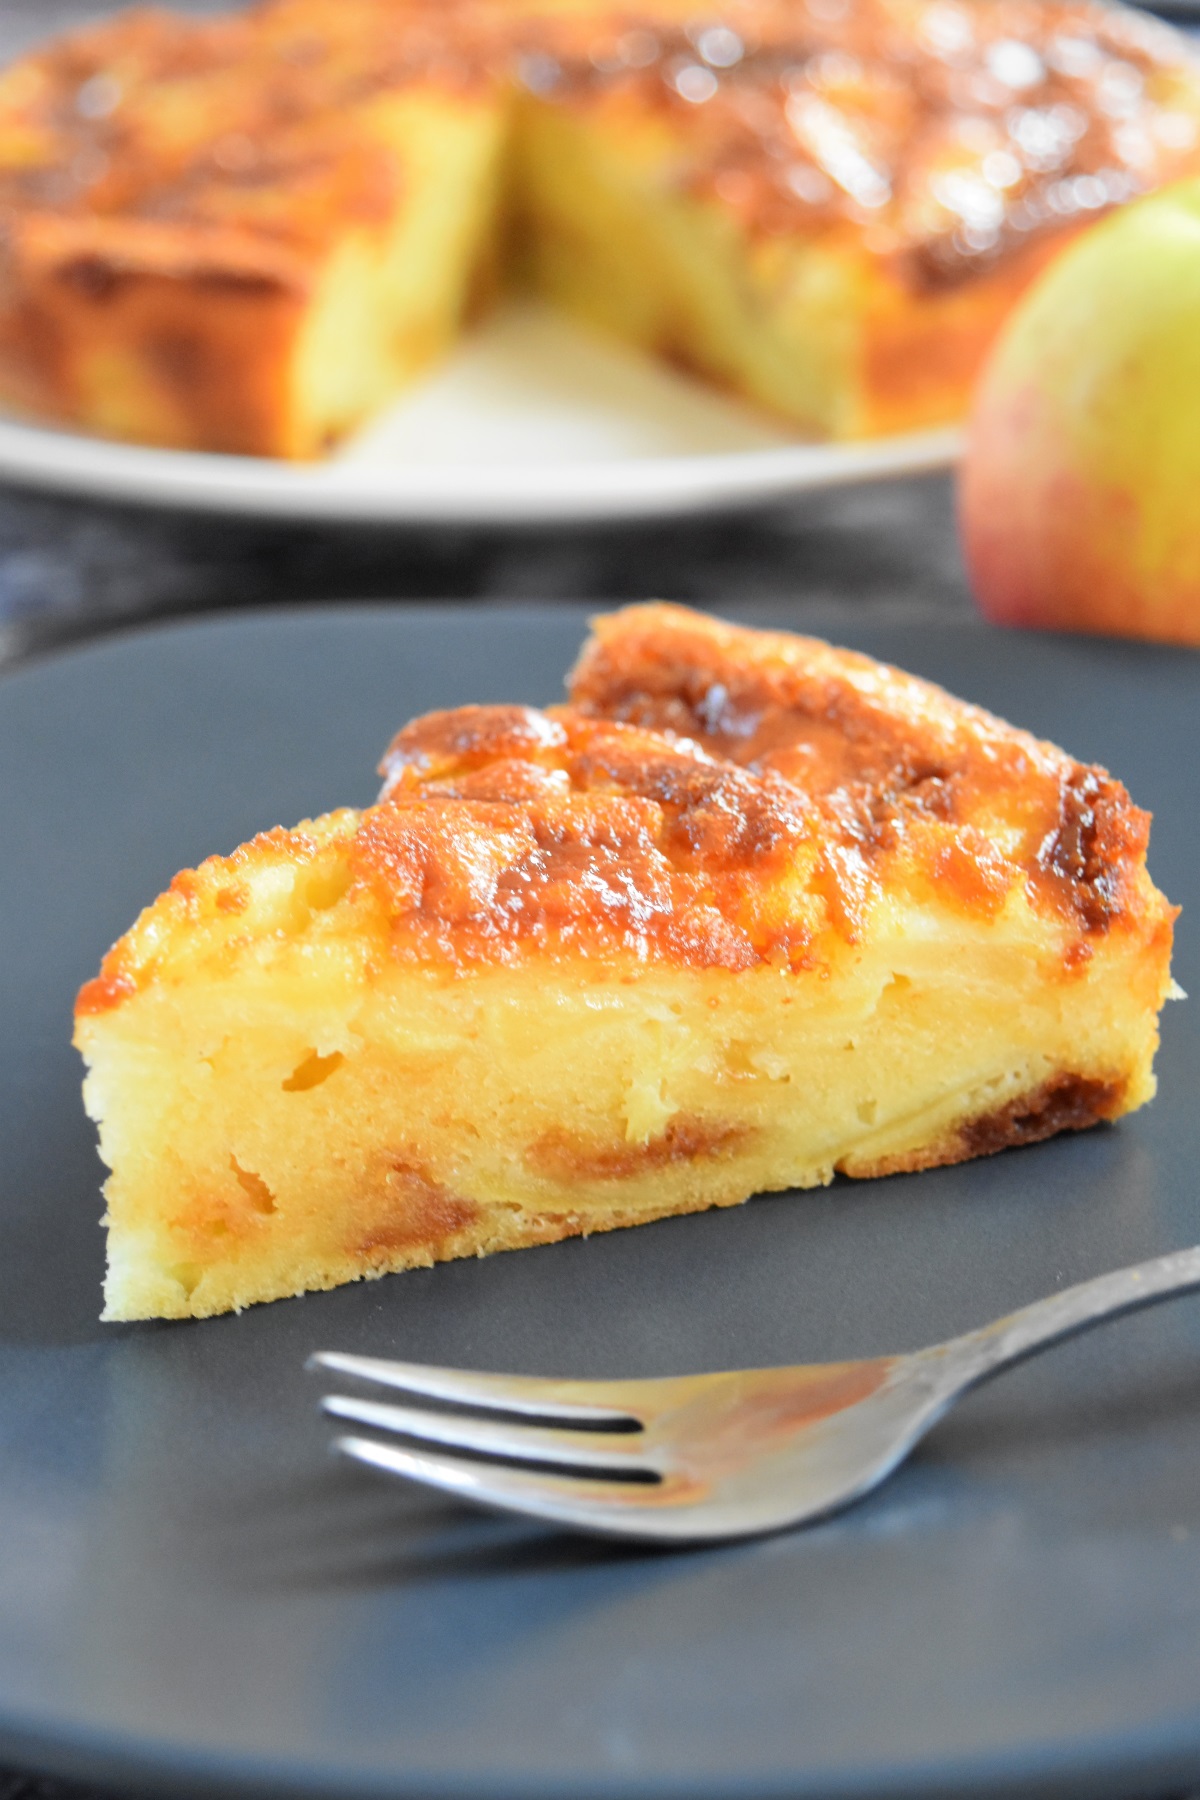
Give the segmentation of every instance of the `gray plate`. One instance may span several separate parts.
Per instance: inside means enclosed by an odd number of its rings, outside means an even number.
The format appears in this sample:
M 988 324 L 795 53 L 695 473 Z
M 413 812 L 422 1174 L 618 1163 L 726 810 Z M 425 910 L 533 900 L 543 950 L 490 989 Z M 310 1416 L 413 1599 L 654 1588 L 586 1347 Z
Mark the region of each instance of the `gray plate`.
M 520 1523 L 494 1520 L 331 1462 L 303 1357 L 318 1346 L 477 1366 L 599 1376 L 854 1356 L 907 1348 L 980 1322 L 1066 1282 L 1200 1239 L 1200 1074 L 1195 1004 L 1168 1009 L 1158 1101 L 1126 1124 L 948 1171 L 758 1200 L 743 1209 L 398 1277 L 203 1323 L 100 1328 L 99 1172 L 69 1040 L 71 997 L 107 944 L 177 869 L 269 825 L 373 795 L 375 756 L 411 712 L 464 700 L 552 699 L 582 632 L 581 609 L 356 609 L 207 620 L 103 642 L 9 676 L 0 693 L 0 1758 L 105 1780 L 205 1791 L 527 1800 L 1056 1793 L 1089 1797 L 1200 1781 L 1200 1304 L 1185 1299 L 1067 1346 L 968 1400 L 884 1490 L 836 1522 L 745 1546 L 662 1555 L 593 1546 Z M 1196 753 L 1200 660 L 1182 652 L 1006 635 L 963 625 L 862 630 L 858 642 L 1117 769 L 1155 812 L 1153 869 L 1184 913 L 1176 969 L 1196 989 Z

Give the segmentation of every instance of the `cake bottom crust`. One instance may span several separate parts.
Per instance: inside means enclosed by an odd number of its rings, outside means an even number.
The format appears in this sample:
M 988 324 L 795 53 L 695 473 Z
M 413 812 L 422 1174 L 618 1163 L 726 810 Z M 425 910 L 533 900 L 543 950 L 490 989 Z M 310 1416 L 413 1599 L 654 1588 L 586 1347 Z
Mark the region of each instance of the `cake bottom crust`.
M 1011 1148 L 1032 1144 L 1067 1131 L 1079 1131 L 1120 1116 L 1127 1108 L 1127 1078 L 1109 1079 L 1063 1071 L 996 1108 L 962 1120 L 937 1141 L 900 1154 L 878 1158 L 847 1156 L 838 1166 L 838 1172 L 857 1178 L 870 1178 L 952 1165 Z

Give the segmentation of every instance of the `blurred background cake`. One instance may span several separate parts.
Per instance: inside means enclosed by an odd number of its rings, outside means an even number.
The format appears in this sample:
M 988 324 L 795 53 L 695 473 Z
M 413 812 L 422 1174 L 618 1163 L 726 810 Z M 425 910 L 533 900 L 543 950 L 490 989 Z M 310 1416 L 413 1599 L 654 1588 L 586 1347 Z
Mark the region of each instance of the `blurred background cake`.
M 265 0 L 247 9 L 203 18 L 155 10 L 123 13 L 35 50 L 0 77 L 0 199 L 4 259 L 0 306 L 0 395 L 23 413 L 138 442 L 283 457 L 317 457 L 385 407 L 506 286 L 534 288 L 590 326 L 719 384 L 813 437 L 859 438 L 959 420 L 981 360 L 1014 300 L 1065 242 L 1099 214 L 1200 165 L 1200 82 L 1185 42 L 1168 27 L 1131 10 L 1068 0 L 740 0 L 700 10 L 689 0 L 600 5 L 570 0 Z

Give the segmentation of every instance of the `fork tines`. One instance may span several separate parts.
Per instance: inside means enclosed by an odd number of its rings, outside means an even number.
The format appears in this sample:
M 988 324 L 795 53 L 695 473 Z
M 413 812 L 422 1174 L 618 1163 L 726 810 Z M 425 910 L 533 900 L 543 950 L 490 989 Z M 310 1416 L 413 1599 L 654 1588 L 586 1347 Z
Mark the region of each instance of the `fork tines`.
M 436 1405 L 400 1404 L 341 1394 L 326 1395 L 320 1404 L 327 1415 L 386 1434 L 387 1442 L 351 1434 L 335 1439 L 335 1448 L 343 1455 L 374 1468 L 446 1490 L 473 1502 L 603 1531 L 607 1512 L 643 1503 L 662 1475 L 647 1455 L 642 1421 L 633 1414 L 577 1398 L 578 1384 L 537 1378 L 500 1376 L 327 1352 L 314 1355 L 307 1366 L 380 1386 Z

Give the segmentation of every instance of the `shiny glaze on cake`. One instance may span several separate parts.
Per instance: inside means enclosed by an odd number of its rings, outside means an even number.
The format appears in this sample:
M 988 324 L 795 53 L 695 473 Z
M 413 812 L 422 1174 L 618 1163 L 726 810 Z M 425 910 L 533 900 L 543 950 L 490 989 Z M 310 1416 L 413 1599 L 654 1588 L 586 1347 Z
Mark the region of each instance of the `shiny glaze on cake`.
M 660 5 L 559 25 L 557 37 L 531 34 L 518 70 L 541 97 L 571 105 L 622 104 L 665 111 L 687 150 L 681 184 L 728 207 L 751 235 L 821 233 L 849 224 L 861 232 L 868 248 L 916 286 L 964 280 L 1043 238 L 1162 183 L 1195 159 L 1200 123 L 1188 81 L 1170 102 L 1187 62 L 1177 35 L 1145 16 L 1073 0 L 727 0 L 713 12 Z
M 665 0 L 615 7 L 484 0 L 269 0 L 237 17 L 196 21 L 145 8 L 61 40 L 14 70 L 0 87 L 18 141 L 0 161 L 0 209 L 227 225 L 280 245 L 317 234 L 330 211 L 386 208 L 397 172 L 380 150 L 365 158 L 353 128 L 352 109 L 411 81 L 482 87 L 511 75 L 546 101 L 581 106 L 612 95 L 668 112 L 682 143 L 681 185 L 722 202 L 753 233 L 813 232 L 846 222 L 865 231 L 867 244 L 917 282 L 958 280 L 1037 240 L 1158 185 L 1195 160 L 1199 130 L 1193 72 L 1178 34 L 1147 17 L 1083 0 L 732 0 L 710 10 Z
M 1070 957 L 1085 960 L 1089 936 L 1144 918 L 1141 880 L 1151 819 L 1106 770 L 1085 764 L 916 678 L 857 654 L 789 634 L 746 631 L 674 606 L 634 607 L 599 620 L 570 680 L 571 702 L 579 711 L 681 736 L 750 770 L 782 775 L 816 803 L 825 837 L 853 859 L 859 886 L 906 854 L 968 905 L 996 905 L 1016 878 L 1079 930 Z M 1007 839 L 1004 857 L 977 834 Z
M 394 31 L 377 0 L 344 0 L 322 7 L 269 0 L 242 13 L 202 20 L 144 7 L 57 40 L 0 76 L 0 215 L 17 221 L 32 214 L 136 223 L 165 242 L 171 233 L 199 227 L 217 235 L 212 257 L 241 253 L 249 277 L 306 285 L 304 254 L 351 218 L 369 223 L 387 217 L 405 173 L 385 144 L 364 136 L 354 112 L 397 89 L 431 82 L 452 91 L 486 91 L 493 83 L 485 56 L 459 53 L 444 26 Z M 80 264 L 78 281 L 119 280 L 119 267 L 104 274 Z M 203 239 L 193 253 L 204 270 Z
M 1159 930 L 1168 945 L 1174 914 L 1145 875 L 1149 819 L 1115 779 L 903 672 L 814 640 L 723 625 L 677 606 L 634 607 L 600 620 L 571 680 L 571 707 L 471 706 L 423 716 L 398 733 L 380 766 L 386 782 L 379 802 L 362 814 L 340 814 L 341 892 L 358 905 L 379 957 L 452 968 L 618 956 L 688 968 L 821 970 L 869 934 L 873 919 L 898 895 L 994 921 L 1017 894 L 1055 924 L 1063 981 L 1081 978 L 1098 936 Z M 236 923 L 257 858 L 286 853 L 303 861 L 322 851 L 303 829 L 267 832 L 239 851 L 177 876 L 166 900 L 174 919 L 122 939 L 78 1001 L 82 1014 L 108 1010 L 155 978 L 162 935 L 214 910 Z

